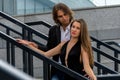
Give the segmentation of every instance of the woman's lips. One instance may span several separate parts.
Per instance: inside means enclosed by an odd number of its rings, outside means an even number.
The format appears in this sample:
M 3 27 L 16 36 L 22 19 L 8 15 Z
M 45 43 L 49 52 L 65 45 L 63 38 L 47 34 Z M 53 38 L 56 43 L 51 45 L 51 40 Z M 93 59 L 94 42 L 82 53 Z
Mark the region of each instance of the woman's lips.
M 73 32 L 71 33 L 75 35 L 75 32 Z

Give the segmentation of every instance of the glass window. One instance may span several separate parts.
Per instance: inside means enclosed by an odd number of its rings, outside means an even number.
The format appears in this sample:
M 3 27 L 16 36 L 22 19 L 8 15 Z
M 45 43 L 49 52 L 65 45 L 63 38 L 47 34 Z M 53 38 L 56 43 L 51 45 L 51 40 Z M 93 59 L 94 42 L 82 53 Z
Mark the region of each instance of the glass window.
M 18 15 L 33 14 L 40 13 L 51 12 L 52 9 L 55 4 L 61 2 L 65 4 L 71 8 L 72 9 L 86 8 L 91 7 L 105 6 L 116 5 L 120 4 L 120 0 L 76 0 L 78 1 L 72 0 L 0 0 L 0 11 L 2 11 L 11 15 Z

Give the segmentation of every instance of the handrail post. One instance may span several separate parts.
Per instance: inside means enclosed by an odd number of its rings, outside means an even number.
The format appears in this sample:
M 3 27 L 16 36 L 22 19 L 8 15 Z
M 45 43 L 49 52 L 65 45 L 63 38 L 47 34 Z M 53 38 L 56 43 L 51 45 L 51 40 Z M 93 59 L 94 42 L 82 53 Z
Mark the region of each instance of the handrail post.
M 11 45 L 11 63 L 14 67 L 15 65 L 15 47 L 12 43 Z
M 43 61 L 43 77 L 44 79 L 42 80 L 50 80 L 50 66 L 47 62 Z
M 101 57 L 99 53 L 97 51 L 97 61 L 100 62 L 101 62 Z M 97 68 L 98 75 L 99 74 L 101 74 L 101 69 Z M 97 43 L 97 48 L 100 49 L 100 45 L 101 44 Z
M 119 69 L 118 65 L 119 66 L 117 62 L 114 62 L 114 67 L 115 71 L 119 72 L 118 71 L 118 67 Z M 118 54 L 115 50 L 114 55 L 115 56 L 113 57 L 118 58 Z
M 32 77 L 33 75 L 33 56 L 30 54 L 28 54 L 28 67 L 29 73 Z M 30 32 L 28 32 L 28 40 L 31 41 L 32 41 L 32 33 Z M 30 52 L 29 51 L 29 53 L 30 53 Z
M 27 73 L 28 73 L 28 53 L 27 52 L 23 50 L 23 71 Z M 25 39 L 26 39 L 26 31 L 23 27 L 22 29 L 22 38 Z
M 10 63 L 10 44 L 6 39 L 6 49 L 7 55 L 6 53 L 7 57 L 7 62 Z M 10 32 L 7 28 L 6 33 L 8 36 L 10 33 Z
M 28 65 L 29 75 L 33 76 L 33 56 L 30 54 L 28 54 Z

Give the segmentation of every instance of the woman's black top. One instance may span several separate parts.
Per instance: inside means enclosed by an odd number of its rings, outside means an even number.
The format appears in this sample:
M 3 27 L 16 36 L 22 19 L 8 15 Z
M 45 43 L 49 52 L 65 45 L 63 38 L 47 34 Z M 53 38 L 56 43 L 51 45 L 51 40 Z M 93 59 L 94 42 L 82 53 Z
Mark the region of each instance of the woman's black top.
M 79 40 L 71 49 L 69 52 L 67 62 L 68 67 L 67 65 L 67 67 L 79 73 L 80 74 L 84 75 L 85 73 L 83 70 L 83 65 L 80 61 L 81 49 L 81 44 Z M 69 41 L 67 42 L 63 45 L 63 46 L 61 50 L 61 54 L 60 55 L 61 61 L 64 66 L 66 66 L 65 61 L 66 52 L 67 46 Z M 66 74 L 65 76 L 65 80 L 77 80 L 71 77 Z

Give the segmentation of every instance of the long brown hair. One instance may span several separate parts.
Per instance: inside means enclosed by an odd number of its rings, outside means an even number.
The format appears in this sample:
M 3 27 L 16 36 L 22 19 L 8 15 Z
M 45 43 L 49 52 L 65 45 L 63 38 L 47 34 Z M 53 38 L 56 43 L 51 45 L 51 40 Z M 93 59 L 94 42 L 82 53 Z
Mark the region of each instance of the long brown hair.
M 74 20 L 71 24 L 71 25 L 75 22 L 79 22 L 81 27 L 80 28 L 81 31 L 80 32 L 79 40 L 81 41 L 81 45 L 88 54 L 89 60 L 90 65 L 93 66 L 94 62 L 93 57 L 93 53 L 91 45 L 90 37 L 88 31 L 87 25 L 85 21 L 82 19 L 78 19 Z M 82 53 L 82 52 L 81 51 L 81 53 Z
M 58 10 L 62 10 L 64 13 L 69 15 L 70 18 L 70 22 L 73 18 L 73 13 L 71 9 L 66 5 L 62 3 L 57 3 L 59 4 L 54 5 L 52 13 L 54 22 L 57 24 L 61 24 L 58 19 L 57 17 L 59 16 L 57 14 Z

